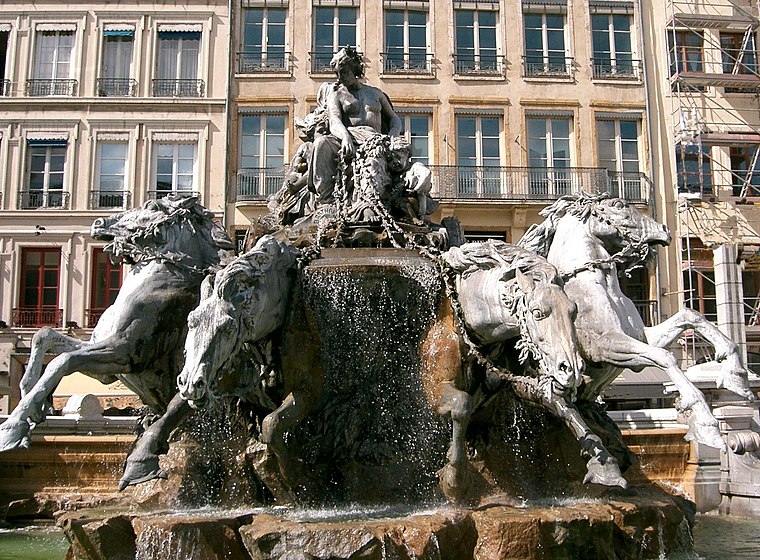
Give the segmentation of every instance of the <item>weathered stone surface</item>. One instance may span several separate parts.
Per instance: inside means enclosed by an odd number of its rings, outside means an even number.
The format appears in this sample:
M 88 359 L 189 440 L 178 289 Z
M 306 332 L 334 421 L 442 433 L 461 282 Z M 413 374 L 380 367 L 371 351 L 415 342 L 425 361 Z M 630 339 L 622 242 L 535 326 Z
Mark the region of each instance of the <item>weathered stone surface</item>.
M 269 515 L 258 515 L 251 524 L 240 529 L 241 536 L 253 560 L 360 560 L 402 559 L 459 560 L 471 558 L 476 538 L 473 522 L 468 512 L 451 510 L 436 513 L 415 515 L 399 519 L 305 522 L 289 520 Z
M 136 537 L 134 558 L 138 560 L 165 560 L 169 559 L 198 560 L 228 559 L 243 560 L 250 558 L 241 540 L 238 529 L 251 521 L 251 515 L 233 516 L 196 516 L 178 515 L 143 516 L 133 519 L 133 526 Z
M 119 515 L 104 519 L 93 520 L 82 514 L 71 513 L 58 521 L 72 545 L 67 556 L 79 560 L 131 560 L 135 558 L 135 535 L 129 516 Z

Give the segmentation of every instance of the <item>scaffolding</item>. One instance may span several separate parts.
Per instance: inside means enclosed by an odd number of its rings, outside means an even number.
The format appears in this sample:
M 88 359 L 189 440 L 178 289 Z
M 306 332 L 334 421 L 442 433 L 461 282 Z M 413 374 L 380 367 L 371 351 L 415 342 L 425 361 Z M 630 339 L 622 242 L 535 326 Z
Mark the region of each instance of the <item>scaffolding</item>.
M 715 211 L 715 205 L 721 205 L 727 211 L 748 198 L 760 196 L 760 67 L 757 50 L 757 32 L 760 25 L 760 0 L 664 0 L 666 5 L 672 130 L 675 149 L 677 182 L 679 192 L 683 243 L 683 267 L 688 300 L 695 301 L 695 277 L 701 283 L 713 282 L 695 262 L 693 240 L 702 237 L 700 225 L 707 221 L 702 213 Z M 693 346 L 687 352 L 695 362 L 699 358 L 697 347 Z

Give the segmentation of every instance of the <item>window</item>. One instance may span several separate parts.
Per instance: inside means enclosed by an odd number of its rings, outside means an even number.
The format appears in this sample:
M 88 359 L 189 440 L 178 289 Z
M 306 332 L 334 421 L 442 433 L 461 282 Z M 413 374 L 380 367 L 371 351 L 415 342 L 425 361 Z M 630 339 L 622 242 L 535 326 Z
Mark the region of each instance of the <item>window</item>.
M 494 11 L 468 10 L 455 10 L 456 41 L 455 70 L 456 74 L 480 73 L 485 74 L 497 74 L 501 71 L 497 54 L 497 40 L 496 25 L 498 12 Z
M 430 164 L 430 115 L 413 113 L 405 115 L 401 109 L 398 113 L 402 121 L 402 135 L 410 142 L 412 150 L 411 162 L 419 162 L 426 166 Z
M 677 31 L 674 33 L 668 33 L 668 37 L 670 53 L 670 71 L 671 75 L 681 72 L 687 71 L 692 72 L 703 72 L 703 37 L 701 33 L 689 31 Z
M 524 73 L 526 77 L 537 76 L 551 76 L 568 77 L 570 73 L 571 61 L 567 56 L 565 44 L 565 15 L 561 13 L 535 13 L 527 12 L 523 14 L 524 20 L 525 46 Z
M 385 36 L 384 71 L 390 73 L 430 73 L 432 69 L 429 63 L 432 57 L 427 54 L 427 11 L 386 9 L 385 14 Z
M 0 28 L 0 96 L 5 96 L 10 95 L 11 84 L 10 80 L 6 79 L 6 67 L 8 55 L 8 45 L 9 31 Z
M 285 139 L 286 115 L 282 113 L 259 113 L 241 115 L 240 160 L 240 168 L 238 182 L 238 196 L 243 198 L 250 197 L 264 197 L 276 193 L 282 185 L 283 175 L 283 169 L 285 164 L 284 143 Z
M 65 166 L 67 147 L 67 141 L 35 141 L 29 140 L 27 148 L 26 189 L 22 190 L 21 195 L 20 208 L 27 209 L 45 207 L 65 207 L 68 201 L 68 193 L 63 192 Z
M 501 119 L 494 116 L 459 116 L 456 119 L 457 135 L 458 194 L 465 197 L 488 196 L 501 194 L 500 169 L 501 158 L 500 147 L 500 141 Z
M 683 272 L 684 284 L 684 305 L 704 315 L 707 320 L 713 322 L 717 322 L 717 311 L 715 277 L 713 270 L 690 270 L 688 269 Z
M 540 197 L 553 197 L 570 194 L 571 188 L 571 177 L 569 168 L 571 167 L 570 137 L 571 131 L 571 119 L 566 117 L 537 117 L 527 118 L 528 151 L 529 181 L 529 195 Z
M 729 150 L 733 193 L 734 196 L 760 196 L 760 161 L 760 157 L 756 145 L 747 145 L 745 146 L 731 146 Z
M 97 92 L 99 96 L 129 97 L 136 95 L 136 81 L 131 78 L 131 68 L 133 52 L 134 31 L 127 26 L 114 26 L 107 26 L 103 33 L 103 50 L 101 70 Z
M 33 79 L 28 81 L 27 90 L 27 96 L 72 96 L 76 94 L 76 80 L 71 79 L 72 71 L 72 56 L 74 45 L 74 30 L 40 31 L 39 26 L 36 36 L 36 45 L 33 75 Z
M 24 327 L 40 327 L 45 326 L 60 327 L 62 323 L 61 311 L 58 307 L 59 303 L 59 277 L 61 254 L 60 248 L 23 248 L 21 258 L 21 282 L 18 308 L 13 311 L 13 326 Z
M 628 14 L 593 14 L 592 19 L 593 53 L 593 77 L 598 78 L 638 78 L 638 62 L 633 60 L 633 47 L 631 30 L 632 26 L 632 16 Z
M 162 31 L 159 26 L 158 41 L 158 51 L 156 73 L 156 78 L 153 84 L 153 95 L 160 97 L 200 97 L 204 95 L 204 86 L 203 81 L 198 79 L 199 60 L 201 32 L 168 30 Z M 177 26 L 192 28 L 196 26 Z M 171 26 L 164 26 L 164 28 L 171 28 Z
M 114 303 L 122 284 L 122 263 L 113 264 L 109 255 L 100 248 L 94 248 L 92 258 L 92 277 L 91 282 L 90 305 L 87 314 L 87 325 L 90 329 L 95 326 L 106 308 Z
M 599 118 L 596 122 L 598 160 L 599 166 L 607 169 L 611 180 L 612 189 L 611 194 L 629 200 L 644 200 L 646 193 L 642 192 L 642 184 L 640 176 L 639 148 L 638 143 L 640 128 L 640 120 L 628 120 Z
M 126 182 L 127 158 L 128 146 L 127 142 L 100 142 L 98 146 L 97 167 L 97 179 L 96 188 L 92 193 L 92 208 L 122 208 L 126 206 L 127 195 Z
M 712 172 L 709 146 L 703 146 L 701 150 L 698 145 L 679 144 L 676 148 L 676 166 L 678 189 L 678 193 L 713 195 Z
M 749 31 L 745 33 L 737 33 L 721 32 L 720 37 L 722 57 L 722 69 L 724 74 L 753 75 L 758 76 L 757 60 L 754 31 Z M 754 88 L 741 88 L 725 87 L 725 93 L 757 93 L 757 83 Z
M 287 58 L 285 50 L 285 28 L 287 16 L 287 8 L 256 7 L 244 9 L 243 16 L 243 51 L 240 55 L 240 72 L 245 73 L 287 69 Z
M 157 198 L 176 193 L 197 193 L 195 182 L 196 143 L 161 143 L 154 144 L 155 152 L 154 160 L 155 178 L 154 190 L 148 194 Z
M 312 54 L 312 72 L 325 72 L 330 71 L 330 62 L 334 53 L 344 46 L 357 46 L 357 24 L 358 12 L 357 8 L 336 6 L 326 7 L 320 7 L 314 6 L 314 50 Z

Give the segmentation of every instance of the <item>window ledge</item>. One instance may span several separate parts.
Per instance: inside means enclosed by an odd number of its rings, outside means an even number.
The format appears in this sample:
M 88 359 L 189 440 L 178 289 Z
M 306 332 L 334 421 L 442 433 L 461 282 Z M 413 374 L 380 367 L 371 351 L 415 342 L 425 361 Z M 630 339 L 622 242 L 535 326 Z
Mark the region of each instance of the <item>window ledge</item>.
M 643 81 L 639 78 L 635 77 L 626 78 L 622 77 L 616 78 L 591 78 L 592 83 L 616 85 L 622 84 L 625 85 L 643 85 Z
M 533 83 L 553 82 L 562 83 L 576 83 L 576 80 L 574 76 L 523 76 L 523 80 L 526 82 Z
M 253 72 L 237 73 L 233 76 L 237 79 L 256 79 L 279 78 L 289 78 L 293 77 L 293 73 L 290 71 L 285 70 L 281 71 L 269 71 Z
M 454 80 L 459 81 L 506 81 L 507 79 L 505 75 L 485 74 L 480 75 L 474 74 L 455 74 L 453 77 Z
M 392 80 L 396 79 L 403 80 L 435 80 L 437 76 L 433 73 L 404 73 L 398 72 L 400 73 L 382 73 L 379 75 L 380 79 L 387 80 Z

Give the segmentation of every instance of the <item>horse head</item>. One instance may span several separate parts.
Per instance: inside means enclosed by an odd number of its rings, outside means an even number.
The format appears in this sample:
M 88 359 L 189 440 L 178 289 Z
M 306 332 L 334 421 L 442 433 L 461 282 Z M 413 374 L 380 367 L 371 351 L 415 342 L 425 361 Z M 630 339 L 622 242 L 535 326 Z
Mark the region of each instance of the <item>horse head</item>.
M 286 314 L 290 284 L 290 273 L 296 262 L 297 250 L 269 236 L 263 236 L 251 250 L 232 261 L 216 274 L 207 276 L 202 283 L 200 305 L 188 315 L 188 333 L 185 343 L 185 364 L 177 380 L 180 394 L 194 406 L 202 407 L 215 398 L 219 375 L 234 366 L 244 343 L 261 341 L 282 325 Z
M 146 201 L 144 205 L 112 216 L 96 219 L 91 228 L 92 238 L 108 241 L 105 250 L 115 257 L 124 257 L 127 262 L 132 264 L 149 259 L 160 259 L 199 268 L 204 268 L 218 263 L 225 252 L 235 247 L 222 228 L 214 222 L 214 214 L 197 202 L 197 197 L 188 196 L 184 197 L 168 197 Z
M 567 296 L 560 284 L 553 281 L 536 281 L 516 268 L 515 277 L 519 289 L 512 304 L 520 324 L 521 337 L 517 344 L 520 354 L 520 361 L 525 362 L 530 356 L 536 361 L 541 372 L 552 379 L 554 391 L 573 400 L 576 389 L 581 383 L 585 365 L 579 351 L 574 321 L 577 313 L 577 307 Z

